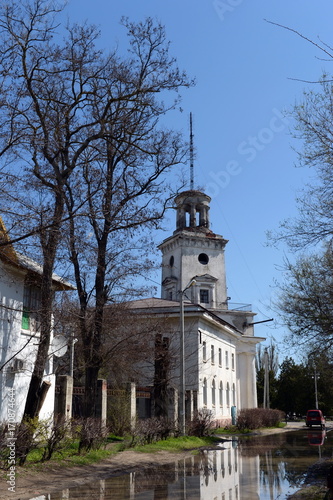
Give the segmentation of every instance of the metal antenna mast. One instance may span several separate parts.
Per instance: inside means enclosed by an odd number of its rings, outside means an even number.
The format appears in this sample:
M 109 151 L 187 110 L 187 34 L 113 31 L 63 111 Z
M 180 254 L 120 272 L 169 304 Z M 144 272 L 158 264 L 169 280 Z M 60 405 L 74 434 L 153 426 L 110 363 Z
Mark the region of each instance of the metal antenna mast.
M 193 190 L 194 188 L 194 174 L 193 155 L 193 139 L 192 120 L 192 114 L 190 111 L 190 189 Z

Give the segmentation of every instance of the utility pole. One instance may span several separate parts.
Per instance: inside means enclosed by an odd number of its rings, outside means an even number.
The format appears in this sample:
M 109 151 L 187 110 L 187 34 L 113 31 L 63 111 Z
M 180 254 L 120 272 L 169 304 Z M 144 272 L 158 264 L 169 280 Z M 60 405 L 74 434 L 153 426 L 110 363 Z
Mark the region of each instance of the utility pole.
M 266 408 L 270 408 L 269 393 L 269 369 L 268 352 L 267 348 L 265 348 L 264 357 L 264 396 L 263 407 Z
M 314 367 L 314 375 L 315 391 L 315 408 L 318 409 L 318 398 L 317 383 L 317 379 L 319 378 L 317 374 L 316 367 L 315 365 Z
M 179 400 L 180 429 L 182 435 L 184 436 L 186 433 L 185 405 L 185 396 L 186 392 L 185 383 L 185 338 L 184 315 L 184 297 L 185 293 L 190 287 L 196 283 L 195 277 L 193 278 L 180 294 L 180 367 Z

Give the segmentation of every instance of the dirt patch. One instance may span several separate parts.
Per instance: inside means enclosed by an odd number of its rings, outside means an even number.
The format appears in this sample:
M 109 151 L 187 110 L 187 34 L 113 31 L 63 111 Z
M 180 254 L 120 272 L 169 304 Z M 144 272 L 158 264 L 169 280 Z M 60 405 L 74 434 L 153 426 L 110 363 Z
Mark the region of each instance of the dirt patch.
M 0 500 L 26 500 L 43 494 L 56 492 L 60 489 L 64 489 L 79 486 L 92 481 L 143 469 L 153 468 L 157 465 L 161 465 L 173 462 L 191 456 L 192 451 L 173 453 L 162 451 L 154 453 L 141 453 L 130 450 L 126 450 L 110 457 L 96 464 L 66 468 L 65 466 L 54 466 L 46 463 L 42 470 L 33 472 L 22 467 L 17 475 L 15 493 L 8 491 L 8 485 L 4 479 L 0 479 Z

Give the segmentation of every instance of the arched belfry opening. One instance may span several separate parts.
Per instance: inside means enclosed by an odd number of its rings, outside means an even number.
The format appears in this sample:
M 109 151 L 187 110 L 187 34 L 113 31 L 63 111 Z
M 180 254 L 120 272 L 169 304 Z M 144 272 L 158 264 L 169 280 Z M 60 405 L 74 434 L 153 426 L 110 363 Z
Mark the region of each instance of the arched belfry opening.
M 208 231 L 210 226 L 209 219 L 209 205 L 211 198 L 207 195 L 199 191 L 191 190 L 180 193 L 175 199 L 177 214 L 176 232 L 185 229 L 192 229 Z

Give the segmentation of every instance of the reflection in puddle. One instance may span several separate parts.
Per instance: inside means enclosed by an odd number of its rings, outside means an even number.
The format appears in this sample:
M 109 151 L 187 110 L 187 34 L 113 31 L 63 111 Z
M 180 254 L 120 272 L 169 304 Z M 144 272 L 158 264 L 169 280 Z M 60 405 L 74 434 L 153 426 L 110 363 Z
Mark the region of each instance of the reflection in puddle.
M 197 455 L 166 466 L 158 466 L 149 469 L 102 480 L 76 488 L 67 489 L 60 492 L 36 497 L 30 500 L 61 500 L 65 499 L 122 500 L 255 500 L 283 500 L 287 495 L 299 489 L 304 479 L 307 467 L 319 459 L 332 456 L 332 445 L 325 431 L 302 431 L 277 434 L 270 436 L 228 440 L 218 449 L 204 451 Z

